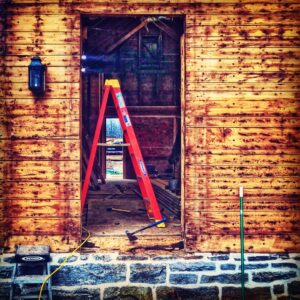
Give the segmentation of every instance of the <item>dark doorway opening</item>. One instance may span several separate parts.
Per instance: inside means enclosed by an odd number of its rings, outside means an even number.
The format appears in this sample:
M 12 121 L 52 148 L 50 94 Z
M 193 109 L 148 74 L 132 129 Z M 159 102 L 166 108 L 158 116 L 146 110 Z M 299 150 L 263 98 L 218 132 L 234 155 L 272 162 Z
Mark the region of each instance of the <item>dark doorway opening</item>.
M 145 162 L 162 214 L 170 219 L 167 229 L 153 228 L 143 233 L 141 237 L 154 236 L 169 236 L 176 240 L 181 236 L 180 220 L 181 198 L 180 184 L 181 178 L 181 108 L 181 82 L 182 78 L 181 53 L 183 30 L 183 21 L 182 17 L 160 16 L 82 16 L 82 23 L 82 162 L 82 180 L 84 180 L 86 166 L 98 116 L 105 79 L 118 79 Z M 112 143 L 113 146 L 99 147 L 89 190 L 85 217 L 84 221 L 95 236 L 118 236 L 126 239 L 125 230 L 131 231 L 150 223 L 142 201 L 130 157 L 126 148 L 117 146 L 124 141 L 119 133 L 112 133 L 111 126 L 117 126 L 117 117 L 113 103 L 110 98 L 106 112 L 100 143 Z

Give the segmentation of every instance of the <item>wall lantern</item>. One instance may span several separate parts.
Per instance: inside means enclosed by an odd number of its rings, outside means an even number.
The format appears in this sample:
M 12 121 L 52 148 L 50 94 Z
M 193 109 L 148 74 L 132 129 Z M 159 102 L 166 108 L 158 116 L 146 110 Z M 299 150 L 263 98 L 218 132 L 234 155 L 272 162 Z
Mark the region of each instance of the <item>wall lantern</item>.
M 28 88 L 34 93 L 38 95 L 44 94 L 45 90 L 45 73 L 46 67 L 41 62 L 41 58 L 40 60 L 39 56 L 35 56 L 31 58 L 31 62 L 29 66 L 28 67 Z

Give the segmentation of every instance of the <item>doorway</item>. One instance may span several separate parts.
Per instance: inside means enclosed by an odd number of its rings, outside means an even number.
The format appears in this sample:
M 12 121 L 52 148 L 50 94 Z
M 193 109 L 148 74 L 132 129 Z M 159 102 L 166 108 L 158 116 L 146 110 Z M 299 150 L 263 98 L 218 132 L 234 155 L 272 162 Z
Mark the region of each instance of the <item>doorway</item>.
M 181 237 L 180 219 L 181 215 L 181 105 L 181 38 L 183 34 L 183 21 L 182 17 L 164 16 L 82 16 L 82 125 L 83 155 L 82 181 L 85 174 L 85 167 L 101 103 L 105 79 L 118 79 L 150 178 L 159 205 L 163 215 L 169 218 L 168 228 L 163 230 L 155 227 L 141 235 L 143 236 L 156 235 Z M 103 125 L 100 143 L 108 145 L 98 148 L 97 157 L 94 167 L 88 198 L 87 227 L 92 230 L 94 236 L 118 236 L 126 239 L 125 230 L 134 230 L 150 223 L 142 200 L 135 173 L 126 147 L 117 146 L 124 143 L 112 99 L 109 99 L 105 115 L 106 121 Z

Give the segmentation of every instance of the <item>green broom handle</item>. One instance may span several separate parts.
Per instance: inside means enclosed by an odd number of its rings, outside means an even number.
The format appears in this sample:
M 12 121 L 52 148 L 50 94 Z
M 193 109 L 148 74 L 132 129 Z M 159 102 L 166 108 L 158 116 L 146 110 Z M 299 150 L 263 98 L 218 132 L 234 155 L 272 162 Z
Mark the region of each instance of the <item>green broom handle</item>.
M 240 240 L 241 258 L 241 292 L 242 300 L 246 299 L 245 298 L 245 286 L 244 267 L 244 228 L 243 201 L 243 186 L 240 186 L 239 192 L 240 200 Z

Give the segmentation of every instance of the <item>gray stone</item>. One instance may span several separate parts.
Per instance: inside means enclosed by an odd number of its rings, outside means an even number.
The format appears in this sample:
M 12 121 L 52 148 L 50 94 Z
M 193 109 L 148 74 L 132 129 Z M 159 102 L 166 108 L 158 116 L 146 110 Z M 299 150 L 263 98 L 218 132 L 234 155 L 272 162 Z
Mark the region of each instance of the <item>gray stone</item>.
M 296 296 L 300 295 L 300 281 L 294 281 L 288 284 L 288 294 L 291 295 L 298 295 Z
M 93 257 L 96 261 L 100 261 L 107 262 L 111 261 L 113 259 L 108 255 L 99 255 L 95 254 L 97 255 L 93 255 Z
M 161 261 L 170 260 L 179 259 L 175 256 L 156 256 L 158 257 L 154 257 L 153 260 L 157 261 Z
M 217 254 L 219 255 L 214 255 L 208 258 L 212 261 L 220 261 L 229 260 L 229 255 L 223 255 Z
M 165 283 L 166 279 L 166 266 L 164 265 L 146 264 L 142 264 L 136 263 L 138 264 L 132 264 L 130 267 L 130 280 L 131 282 L 152 283 L 152 284 L 159 283 Z
M 274 254 L 270 254 L 270 255 L 252 256 L 249 256 L 248 259 L 248 261 L 265 261 L 274 260 L 278 259 L 278 255 Z
M 251 300 L 249 299 L 262 300 L 269 300 L 273 297 L 271 297 L 271 292 L 269 287 L 259 287 L 255 288 L 251 288 L 253 289 L 245 288 L 245 298 Z M 222 300 L 240 300 L 241 298 L 241 288 L 233 287 L 223 287 L 222 290 Z
M 284 285 L 282 284 L 278 284 L 273 286 L 273 290 L 274 294 L 280 294 L 284 293 Z
M 297 269 L 298 268 L 296 264 L 292 263 L 273 263 L 270 265 L 274 268 L 293 268 Z
M 53 289 L 53 300 L 90 300 L 99 299 L 100 297 L 100 290 L 99 288 L 95 289 L 87 288 L 80 288 L 70 291 L 71 290 L 66 290 L 60 289 L 62 290 Z
M 245 264 L 244 266 L 246 271 L 247 270 L 251 270 L 260 269 L 267 268 L 268 266 L 267 262 L 266 264 Z M 239 266 L 239 270 L 241 270 L 241 266 Z
M 170 264 L 170 270 L 173 271 L 203 271 L 216 270 L 215 263 L 205 262 L 187 262 L 181 263 L 183 262 L 180 262 L 176 263 Z
M 241 281 L 241 275 L 240 273 L 237 273 L 233 274 L 229 274 L 211 275 L 202 275 L 201 279 L 201 283 L 215 283 L 234 284 L 239 284 Z M 249 281 L 248 280 L 248 274 L 245 274 L 245 282 Z
M 92 285 L 104 283 L 125 281 L 126 277 L 126 266 L 122 264 L 116 265 L 90 264 L 86 264 L 84 265 L 67 265 L 58 272 L 53 276 L 53 285 L 58 286 L 88 285 Z M 53 266 L 52 272 L 55 268 Z
M 198 276 L 194 274 L 171 274 L 170 277 L 170 283 L 175 284 L 193 284 L 197 283 Z
M 252 278 L 254 282 L 270 282 L 278 280 L 283 280 L 292 278 L 297 277 L 297 275 L 295 271 L 290 271 L 288 272 L 263 272 L 253 273 L 253 278 Z
M 9 299 L 9 295 L 11 287 L 10 283 L 6 283 L 0 282 L 0 300 L 5 300 Z
M 297 256 L 293 258 L 294 260 L 299 261 L 300 261 L 300 256 Z
M 235 270 L 236 269 L 236 265 L 234 264 L 222 264 L 221 266 L 221 270 Z
M 13 269 L 13 266 L 0 266 L 0 278 L 2 279 L 7 278 L 11 278 Z
M 219 295 L 218 297 L 219 292 L 217 287 L 204 287 L 193 289 L 182 288 L 172 287 L 157 287 L 156 292 L 157 300 L 180 300 L 178 299 L 187 300 L 219 300 Z
M 150 287 L 142 287 L 126 286 L 128 287 L 124 287 L 118 288 L 120 287 L 114 287 L 106 288 L 104 292 L 104 300 L 117 300 L 121 299 L 128 300 L 151 300 L 153 299 L 152 295 L 152 291 Z
M 88 260 L 89 256 L 87 255 L 80 255 L 80 260 L 84 261 Z
M 118 255 L 117 260 L 124 261 L 139 261 L 148 260 L 148 257 L 142 256 L 134 256 L 122 255 L 120 256 L 119 257 Z
M 78 258 L 79 257 L 72 255 L 74 256 L 72 256 L 66 261 L 69 263 L 76 262 Z M 64 257 L 62 257 L 58 259 L 58 264 L 60 264 L 65 260 L 66 256 Z

